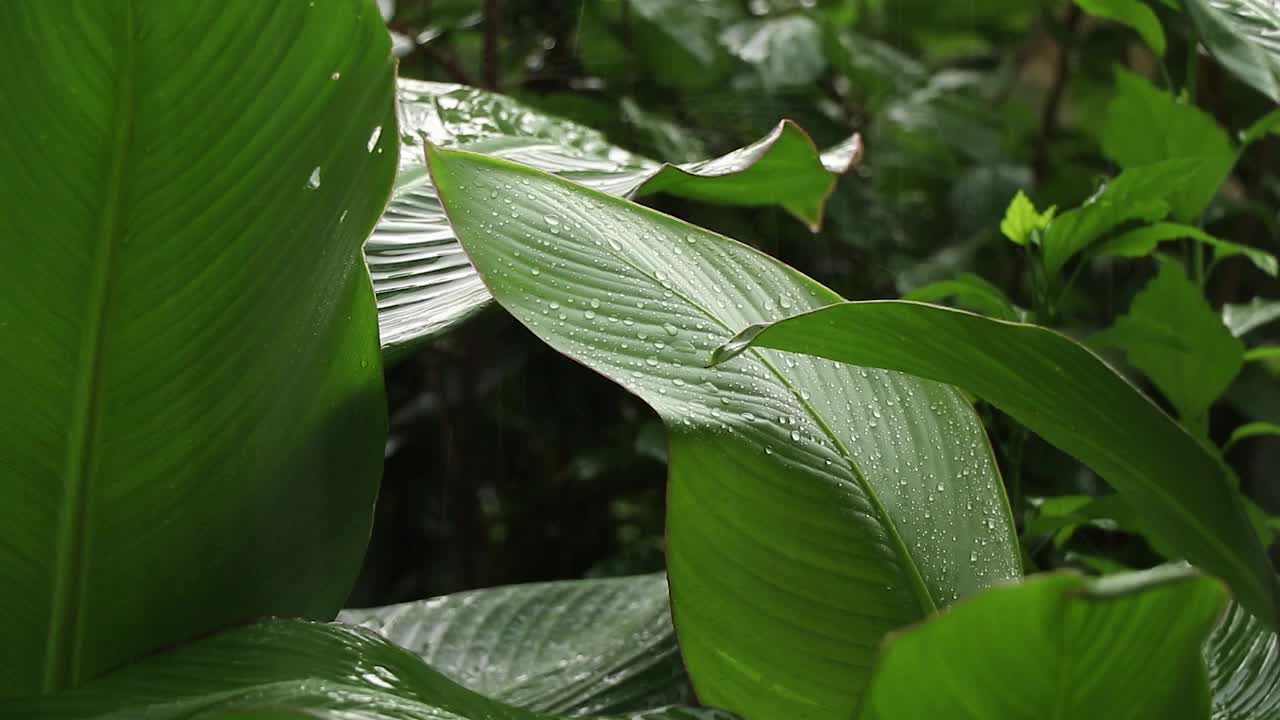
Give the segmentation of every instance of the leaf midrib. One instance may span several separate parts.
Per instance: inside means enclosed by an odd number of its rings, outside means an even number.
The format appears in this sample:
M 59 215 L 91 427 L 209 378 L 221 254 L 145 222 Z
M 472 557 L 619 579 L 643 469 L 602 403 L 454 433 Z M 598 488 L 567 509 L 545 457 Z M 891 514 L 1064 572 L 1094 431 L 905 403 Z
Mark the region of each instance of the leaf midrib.
M 862 472 L 851 450 L 846 446 L 824 418 L 776 365 L 767 358 L 761 350 L 751 347 L 746 352 L 752 354 L 803 407 L 833 445 L 846 460 L 858 484 L 862 489 L 888 533 L 899 557 L 903 558 L 907 577 L 918 600 L 923 618 L 937 610 L 937 604 L 924 582 L 914 558 L 899 533 L 896 525 L 871 485 Z M 731 335 L 736 332 L 715 313 L 690 297 L 673 285 L 670 291 Z M 623 262 L 656 285 L 661 285 L 658 279 L 634 263 L 624 253 L 613 253 Z M 664 220 L 678 224 L 685 224 L 689 229 L 705 232 L 711 232 L 675 218 L 663 216 Z M 843 301 L 840 297 L 823 286 L 818 286 L 836 297 L 836 302 Z M 746 251 L 760 253 L 756 249 L 744 244 Z M 586 188 L 591 192 L 618 200 L 611 196 Z M 802 280 L 817 285 L 813 280 L 801 275 Z M 730 239 L 711 233 L 721 241 Z
M 123 236 L 124 223 L 125 166 L 132 142 L 135 118 L 134 33 L 133 1 L 122 3 L 124 31 L 116 35 L 119 41 L 113 130 L 110 163 L 94 244 L 93 261 L 85 323 L 82 331 L 63 471 L 62 497 L 54 557 L 49 623 L 46 640 L 42 692 L 47 693 L 77 684 L 79 678 L 85 610 L 85 591 L 88 557 L 91 485 L 98 461 L 97 445 L 101 418 L 101 379 L 114 254 Z

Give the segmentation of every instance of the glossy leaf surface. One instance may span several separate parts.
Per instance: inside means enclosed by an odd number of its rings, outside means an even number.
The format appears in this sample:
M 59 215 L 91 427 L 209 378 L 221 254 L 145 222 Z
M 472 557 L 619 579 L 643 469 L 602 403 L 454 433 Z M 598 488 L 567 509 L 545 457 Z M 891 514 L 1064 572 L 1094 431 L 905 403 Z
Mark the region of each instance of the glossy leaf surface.
M 634 712 L 661 706 L 691 704 L 692 695 L 675 640 L 665 576 L 660 575 L 529 584 L 464 592 L 438 598 L 379 608 L 343 611 L 339 620 L 368 627 L 424 659 L 435 670 L 488 697 L 533 710 L 573 715 Z
M 1021 571 L 1011 520 L 989 445 L 972 408 L 955 389 L 902 375 L 755 350 L 718 368 L 704 368 L 709 352 L 739 327 L 840 300 L 836 295 L 789 268 L 743 245 L 669 217 L 529 168 L 470 153 L 430 149 L 432 172 L 457 234 L 499 302 L 546 343 L 623 385 L 655 408 L 668 426 L 671 446 L 667 553 L 676 626 L 686 664 L 702 701 L 757 718 L 846 718 L 860 694 L 877 644 L 885 633 Z M 514 212 L 493 217 L 494 206 Z
M 998 321 L 960 311 L 906 301 L 872 301 L 839 304 L 746 330 L 716 353 L 720 359 L 753 346 L 781 349 L 850 363 L 896 370 L 960 386 L 994 405 L 1050 443 L 1080 460 L 1113 486 L 1137 512 L 1149 537 L 1165 552 L 1178 554 L 1227 581 L 1238 600 L 1274 628 L 1277 622 L 1278 593 L 1276 576 L 1234 489 L 1234 476 L 1215 451 L 1193 436 L 1083 345 L 1044 327 Z
M 1275 632 L 1233 602 L 1207 640 L 1204 648 L 1213 694 L 1213 720 L 1268 720 L 1280 716 L 1280 641 Z
M 1197 26 L 1201 39 L 1219 62 L 1239 78 L 1276 102 L 1280 102 L 1280 7 L 1272 0 L 1185 0 L 1184 5 Z
M 468 690 L 423 663 L 419 658 L 365 629 L 342 625 L 276 620 L 225 632 L 127 666 L 83 687 L 47 698 L 0 702 L 0 716 L 40 720 L 176 720 L 190 718 L 292 718 L 314 720 L 551 720 L 555 717 L 508 705 Z M 732 720 L 724 713 L 701 709 L 657 708 L 631 714 L 628 720 Z
M 1206 578 L 1190 576 L 1178 568 L 1157 568 L 1150 571 L 1090 579 L 1067 573 L 1033 577 L 1023 582 L 986 591 L 934 619 L 891 638 L 879 659 L 861 720 L 909 720 L 944 717 L 959 720 L 1037 720 L 1048 717 L 1066 720 L 1167 718 L 1171 720 L 1200 720 L 1207 717 L 1210 703 L 1205 666 L 1199 650 L 1227 599 L 1220 585 Z M 1159 688 L 1146 693 L 1137 688 Z
M 451 231 L 426 170 L 422 142 L 468 149 L 521 162 L 574 180 L 611 194 L 628 197 L 663 192 L 710 202 L 743 206 L 780 205 L 812 227 L 819 225 L 837 174 L 845 173 L 857 160 L 861 149 L 857 135 L 821 155 L 800 128 L 785 121 L 759 142 L 722 157 L 678 166 L 667 165 L 632 154 L 608 143 L 599 132 L 535 111 L 509 98 L 463 86 L 400 79 L 398 89 L 402 144 L 399 170 L 391 202 L 365 248 L 378 297 L 382 344 L 393 355 L 447 330 L 486 305 L 492 299 Z M 494 208 L 493 212 L 510 212 L 509 208 Z
M 0 117 L 0 299 L 0 508 L 0 696 L 63 688 L 142 654 L 233 624 L 277 613 L 329 619 L 341 607 L 361 563 L 380 471 L 386 424 L 374 300 L 359 249 L 385 203 L 395 167 L 394 71 L 389 39 L 371 2 L 319 0 L 312 3 L 127 3 L 17 2 L 0 4 L 0 59 L 13 70 L 0 79 L 6 110 Z

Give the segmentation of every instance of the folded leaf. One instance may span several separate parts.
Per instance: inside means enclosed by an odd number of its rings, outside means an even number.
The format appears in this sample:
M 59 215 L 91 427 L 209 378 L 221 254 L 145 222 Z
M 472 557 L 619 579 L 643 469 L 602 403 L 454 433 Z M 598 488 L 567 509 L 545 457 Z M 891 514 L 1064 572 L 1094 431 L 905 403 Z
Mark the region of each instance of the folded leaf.
M 989 590 L 918 626 L 891 638 L 877 661 L 870 690 L 859 720 L 913 720 L 920 718 L 1035 720 L 1048 717 L 1064 720 L 1143 720 L 1156 717 L 1171 720 L 1201 720 L 1209 714 L 1210 701 L 1205 662 L 1198 650 L 1227 601 L 1219 584 L 1173 566 L 1090 580 L 1068 572 L 1037 576 L 1022 582 Z
M 0 2 L 0 61 L 11 70 L 0 79 L 0 297 L 0 508 L 0 697 L 69 686 L 157 648 L 260 617 L 276 614 L 330 619 L 348 595 L 363 556 L 382 460 L 386 424 L 374 299 L 359 249 L 385 203 L 395 169 L 394 67 L 388 35 L 371 3 L 356 0 L 285 3 L 56 2 Z
M 1145 530 L 1163 550 L 1174 552 L 1227 581 L 1237 599 L 1272 627 L 1277 625 L 1280 591 L 1269 561 L 1233 488 L 1233 475 L 1214 450 L 1188 432 L 1084 346 L 1048 328 L 993 320 L 961 311 L 904 301 L 869 301 L 838 304 L 772 323 L 750 327 L 715 353 L 720 361 L 752 346 L 805 353 L 843 362 L 891 369 L 954 384 L 995 405 L 1047 441 L 1089 466 L 1115 488 L 1138 514 Z
M 366 626 L 424 659 L 428 665 L 466 687 L 494 699 L 531 710 L 569 715 L 630 713 L 668 705 L 690 704 L 693 698 L 674 637 L 665 574 L 632 577 L 529 584 L 465 592 L 439 598 L 379 608 L 342 611 L 340 621 Z
M 1162 222 L 1140 227 L 1112 238 L 1098 245 L 1092 253 L 1099 256 L 1143 257 L 1151 254 L 1160 243 L 1180 239 L 1189 239 L 1207 246 L 1214 250 L 1214 262 L 1237 255 L 1243 255 L 1256 267 L 1274 278 L 1280 270 L 1275 256 L 1270 253 L 1248 246 L 1219 239 L 1194 226 Z
M 636 156 L 608 143 L 599 132 L 534 110 L 503 96 L 463 86 L 401 79 L 398 91 L 402 149 L 399 171 L 390 203 L 365 248 L 377 295 L 383 348 L 391 357 L 449 329 L 486 305 L 492 299 L 450 229 L 426 170 L 422 142 L 464 148 L 514 160 L 573 179 L 610 194 L 631 197 L 663 192 L 708 202 L 745 206 L 780 205 L 811 227 L 818 228 L 837 175 L 848 171 L 860 158 L 861 144 L 856 135 L 821 155 L 806 134 L 786 120 L 758 142 L 719 158 L 674 166 Z
M 840 300 L 832 292 L 758 251 L 656 212 L 529 168 L 470 153 L 431 148 L 428 153 L 435 181 L 457 234 L 499 302 L 546 343 L 624 386 L 654 407 L 667 425 L 671 443 L 667 554 L 676 627 L 686 665 L 701 700 L 758 719 L 847 718 L 862 688 L 877 643 L 886 632 L 929 615 L 936 608 L 1021 572 L 1009 511 L 987 439 L 972 407 L 952 388 L 900 375 L 757 351 L 716 369 L 702 367 L 709 351 L 743 325 Z M 514 211 L 494 218 L 492 207 Z
M 231 630 L 137 662 L 77 689 L 44 698 L 0 701 L 0 716 L 38 720 L 184 720 L 188 718 L 290 718 L 314 720 L 552 720 L 559 718 L 508 705 L 465 688 L 423 663 L 419 658 L 367 630 L 343 625 L 277 620 Z M 630 714 L 627 720 L 731 720 L 724 712 L 686 708 L 656 708 Z

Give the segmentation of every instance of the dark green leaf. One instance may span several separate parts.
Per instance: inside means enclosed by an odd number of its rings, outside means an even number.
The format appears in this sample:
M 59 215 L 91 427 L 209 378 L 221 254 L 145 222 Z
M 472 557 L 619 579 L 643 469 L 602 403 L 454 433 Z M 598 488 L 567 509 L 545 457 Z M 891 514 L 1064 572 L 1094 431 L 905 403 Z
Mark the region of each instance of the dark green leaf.
M 1222 66 L 1274 101 L 1280 102 L 1280 7 L 1272 0 L 1184 0 L 1183 4 L 1195 23 L 1202 40 Z
M 1198 423 L 1208 408 L 1228 387 L 1243 365 L 1244 344 L 1230 332 L 1206 301 L 1200 289 L 1189 280 L 1179 263 L 1163 259 L 1158 273 L 1134 299 L 1127 313 L 1116 320 L 1112 326 L 1089 338 L 1092 344 L 1124 350 L 1131 364 L 1142 371 L 1174 406 L 1183 420 L 1193 424 Z
M 955 297 L 956 304 L 960 307 L 978 312 L 987 316 L 1005 320 L 1021 320 L 1021 314 L 1012 304 L 1003 291 L 979 276 L 969 273 L 964 273 L 955 279 L 933 283 L 913 290 L 905 295 L 903 299 L 929 302 Z
M 368 627 L 424 659 L 431 667 L 468 688 L 496 700 L 536 711 L 572 715 L 634 712 L 668 705 L 689 704 L 692 699 L 672 628 L 665 575 L 532 584 L 465 592 L 434 599 L 380 608 L 342 611 L 339 620 Z
M 847 718 L 861 691 L 877 642 L 886 633 L 1021 570 L 1010 516 L 987 440 L 971 406 L 952 388 L 899 375 L 756 351 L 720 368 L 704 369 L 705 358 L 735 327 L 840 300 L 837 295 L 755 250 L 666 216 L 534 170 L 472 153 L 430 149 L 432 172 L 457 234 L 499 302 L 545 342 L 628 388 L 655 408 L 668 426 L 671 446 L 667 554 L 677 632 L 690 674 L 702 700 L 761 719 Z M 509 186 L 516 217 L 491 216 Z
M 1108 106 L 1101 139 L 1105 154 L 1126 169 L 1174 159 L 1186 159 L 1199 163 L 1195 170 L 1189 171 L 1184 183 L 1169 198 L 1173 215 L 1178 221 L 1194 223 L 1212 200 L 1235 163 L 1236 151 L 1226 134 L 1209 115 L 1192 105 L 1180 101 L 1143 78 L 1125 70 L 1116 70 L 1117 94 Z
M 716 353 L 720 360 L 752 345 L 806 353 L 843 362 L 896 370 L 963 387 L 999 408 L 1050 443 L 1081 460 L 1112 485 L 1139 514 L 1148 535 L 1164 549 L 1181 555 L 1227 581 L 1240 602 L 1275 627 L 1280 599 L 1275 574 L 1233 490 L 1233 474 L 1210 447 L 1184 429 L 1084 346 L 1052 330 L 1032 325 L 1008 323 L 945 308 L 904 301 L 846 302 L 769 324 L 750 327 Z
M 492 299 L 452 233 L 426 171 L 422 142 L 465 148 L 522 162 L 570 178 L 611 194 L 629 196 L 664 192 L 711 202 L 750 206 L 779 204 L 813 228 L 819 226 L 836 175 L 846 172 L 858 161 L 861 145 L 857 135 L 821 155 L 801 129 L 785 121 L 759 142 L 719 158 L 674 167 L 636 156 L 608 143 L 599 132 L 531 109 L 507 97 L 456 85 L 400 80 L 399 93 L 402 150 L 399 172 L 390 204 L 367 245 L 366 253 L 378 298 L 382 345 L 391 356 L 449 329 L 486 305 Z
M 269 614 L 332 618 L 349 592 L 361 562 L 382 461 L 386 424 L 374 300 L 359 250 L 385 201 L 395 169 L 394 69 L 389 39 L 373 4 L 355 0 L 318 0 L 312 3 L 125 3 L 9 2 L 0 4 L 0 59 L 9 70 L 0 81 L 0 288 L 0 477 L 0 697 L 69 686 L 154 649 Z
M 502 703 L 460 686 L 413 655 L 365 629 L 341 625 L 277 620 L 228 631 L 134 663 L 83 687 L 49 697 L 0 702 L 0 716 L 36 720 L 185 720 L 189 718 L 306 718 L 312 720 L 549 720 L 553 717 Z M 628 720 L 730 720 L 725 714 L 710 710 L 660 708 L 631 714 Z
M 1093 579 L 1065 573 L 1034 577 L 1021 583 L 989 590 L 956 606 L 936 618 L 892 638 L 878 660 L 861 720 L 916 720 L 920 718 L 1034 720 L 1049 717 L 1065 720 L 1145 720 L 1149 718 L 1201 720 L 1209 714 L 1210 701 L 1205 666 L 1199 650 L 1227 600 L 1221 586 L 1209 579 L 1187 574 L 1183 568 L 1165 568 Z

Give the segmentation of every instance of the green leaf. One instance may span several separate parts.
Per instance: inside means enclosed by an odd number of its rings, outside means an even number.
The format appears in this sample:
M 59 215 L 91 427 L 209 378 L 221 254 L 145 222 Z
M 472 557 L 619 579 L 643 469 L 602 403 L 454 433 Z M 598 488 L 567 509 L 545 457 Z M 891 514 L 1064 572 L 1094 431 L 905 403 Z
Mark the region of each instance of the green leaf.
M 457 234 L 499 302 L 546 343 L 624 386 L 655 408 L 668 427 L 670 442 L 667 554 L 674 612 L 682 653 L 701 700 L 757 719 L 847 718 L 861 691 L 877 643 L 886 632 L 926 616 L 936 608 L 1021 572 L 1008 506 L 987 439 L 972 407 L 952 388 L 894 374 L 760 351 L 716 369 L 702 367 L 711 349 L 743 325 L 838 301 L 838 295 L 746 246 L 644 208 L 500 159 L 434 148 L 428 152 L 435 181 Z M 517 217 L 492 217 L 490 207 L 506 207 L 502 195 L 509 185 Z
M 363 628 L 278 619 L 228 631 L 129 665 L 81 688 L 45 698 L 0 701 L 0 716 L 38 720 L 185 720 L 189 718 L 306 718 L 312 720 L 550 720 L 554 717 L 508 705 L 462 687 L 405 650 Z M 731 720 L 719 711 L 675 708 L 658 708 L 629 715 L 633 720 Z
M 431 667 L 468 688 L 493 699 L 536 711 L 572 715 L 634 712 L 668 705 L 689 704 L 693 699 L 676 644 L 664 574 L 634 577 L 543 583 L 471 591 L 428 600 L 365 610 L 343 610 L 340 621 L 366 626 L 424 659 Z
M 1219 239 L 1194 226 L 1175 223 L 1160 222 L 1151 225 L 1143 226 L 1114 237 L 1098 245 L 1093 252 L 1098 256 L 1143 257 L 1152 254 L 1158 244 L 1172 240 L 1189 239 L 1206 245 L 1214 249 L 1214 262 L 1236 255 L 1243 255 L 1257 268 L 1274 277 L 1280 268 L 1274 255 L 1252 247 Z
M 1236 603 L 1231 603 L 1206 641 L 1204 649 L 1212 692 L 1213 720 L 1272 720 L 1280 715 L 1280 643 L 1275 632 Z
M 1260 421 L 1243 424 L 1234 430 L 1223 448 L 1224 453 L 1241 441 L 1249 438 L 1267 436 L 1280 436 L 1280 425 Z
M 696 3 L 680 0 L 601 0 L 604 5 L 624 6 L 621 12 L 625 18 L 620 29 L 631 49 L 631 57 L 638 58 L 649 80 L 661 86 L 686 91 L 706 90 L 714 87 L 723 80 L 731 66 L 727 54 L 716 40 L 721 28 L 743 14 L 739 4 L 728 0 L 702 0 Z
M 1210 700 L 1205 665 L 1199 650 L 1226 602 L 1225 592 L 1213 580 L 1188 574 L 1183 568 L 1164 567 L 1091 580 L 1068 572 L 1037 576 L 1023 582 L 986 591 L 923 624 L 891 638 L 878 660 L 861 720 L 914 720 L 918 718 L 1033 720 L 1049 717 L 1067 720 L 1160 718 L 1198 720 L 1209 716 Z
M 1127 313 L 1117 319 L 1113 325 L 1089 338 L 1092 344 L 1124 350 L 1131 364 L 1146 375 L 1177 410 L 1183 421 L 1195 423 L 1227 388 L 1243 366 L 1244 345 L 1227 328 L 1206 301 L 1200 289 L 1188 279 L 1181 266 L 1175 261 L 1161 260 L 1157 274 L 1134 299 Z
M 1280 7 L 1271 0 L 1184 0 L 1184 5 L 1195 24 L 1204 43 L 1223 67 L 1274 101 L 1280 101 Z
M 1132 510 L 1119 495 L 1112 494 L 1098 497 L 1067 495 L 1044 498 L 1034 503 L 1038 514 L 1025 524 L 1023 538 L 1052 534 L 1055 546 L 1061 547 L 1067 542 L 1078 527 L 1087 524 L 1114 531 L 1118 530 L 1141 534 L 1142 528 Z
M 1235 337 L 1242 337 L 1251 332 L 1280 318 L 1280 300 L 1254 297 L 1248 304 L 1224 304 L 1222 311 L 1222 321 Z
M 465 148 L 525 163 L 572 179 L 611 194 L 630 197 L 664 192 L 709 202 L 747 206 L 779 205 L 816 230 L 838 175 L 848 171 L 860 159 L 861 143 L 857 135 L 820 155 L 807 135 L 794 124 L 784 121 L 759 142 L 719 158 L 674 166 L 639 157 L 608 143 L 599 132 L 541 113 L 504 96 L 456 85 L 400 79 L 398 92 L 402 147 L 400 166 L 390 204 L 365 248 L 377 293 L 382 344 L 392 358 L 457 325 L 487 304 L 491 298 L 448 225 L 425 167 L 424 140 L 438 145 Z
M 971 273 L 963 273 L 955 279 L 937 282 L 915 289 L 905 295 L 903 299 L 924 302 L 930 302 L 954 297 L 958 306 L 978 312 L 987 316 L 1005 320 L 1021 320 L 1021 314 L 1001 289 L 982 278 Z
M 1200 163 L 1194 171 L 1189 171 L 1185 183 L 1169 198 L 1173 215 L 1178 221 L 1194 223 L 1213 199 L 1235 163 L 1236 151 L 1227 135 L 1209 115 L 1192 105 L 1177 100 L 1170 94 L 1155 87 L 1146 79 L 1122 69 L 1116 69 L 1117 94 L 1108 106 L 1101 138 L 1104 154 L 1126 169 L 1173 159 L 1186 159 Z
M 1169 211 L 1169 204 L 1202 165 L 1196 160 L 1180 159 L 1129 168 L 1101 188 L 1081 206 L 1063 213 L 1049 225 L 1042 241 L 1046 271 L 1056 274 L 1073 256 L 1125 222 L 1136 220 L 1150 222 L 1163 218 Z
M 1193 436 L 1084 346 L 1048 328 L 998 321 L 955 310 L 905 301 L 845 302 L 769 324 L 750 327 L 715 352 L 720 361 L 752 346 L 800 352 L 848 363 L 895 370 L 959 386 L 996 406 L 1045 440 L 1088 465 L 1113 487 L 1138 514 L 1151 540 L 1227 581 L 1238 601 L 1275 627 L 1280 606 L 1276 577 L 1233 489 L 1232 473 L 1213 448 Z
M 1075 0 L 1077 6 L 1093 16 L 1112 20 L 1130 27 L 1136 31 L 1157 56 L 1163 57 L 1166 49 L 1165 35 L 1158 16 L 1149 6 L 1139 0 Z
M 1267 345 L 1249 349 L 1244 354 L 1244 358 L 1245 362 L 1265 362 L 1280 359 L 1280 345 Z
M 0 697 L 70 686 L 151 650 L 269 614 L 329 618 L 342 606 L 360 566 L 381 467 L 386 425 L 374 299 L 359 250 L 384 204 L 395 169 L 394 67 L 388 36 L 371 2 L 319 0 L 313 3 L 105 3 L 25 2 L 0 4 L 0 60 L 14 70 L 0 81 L 7 107 L 0 120 L 0 407 L 0 435 L 3 439 L 0 539 Z
M 1033 234 L 1043 230 L 1049 226 L 1056 212 L 1056 205 L 1043 212 L 1038 212 L 1033 204 L 1022 191 L 1019 191 L 1012 200 L 1001 223 L 1000 228 L 1003 235 L 1012 242 L 1019 245 L 1026 245 L 1031 241 Z
M 816 82 L 826 67 L 821 29 L 816 21 L 806 15 L 798 14 L 743 20 L 727 27 L 718 38 L 730 53 L 753 68 L 764 90 L 774 92 L 800 86 L 809 86 Z
M 1246 147 L 1262 139 L 1268 135 L 1280 135 L 1280 108 L 1267 114 L 1250 126 L 1240 134 L 1240 140 L 1242 147 Z

